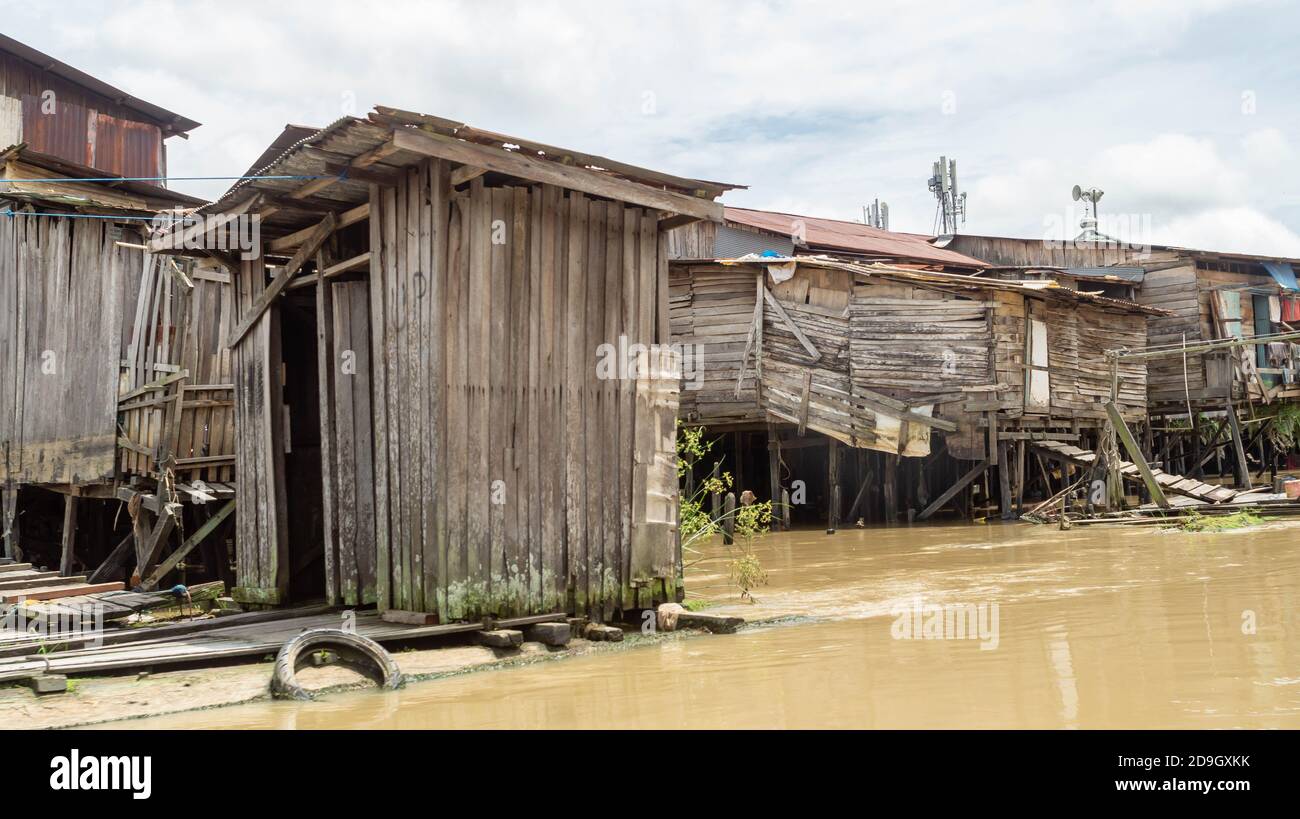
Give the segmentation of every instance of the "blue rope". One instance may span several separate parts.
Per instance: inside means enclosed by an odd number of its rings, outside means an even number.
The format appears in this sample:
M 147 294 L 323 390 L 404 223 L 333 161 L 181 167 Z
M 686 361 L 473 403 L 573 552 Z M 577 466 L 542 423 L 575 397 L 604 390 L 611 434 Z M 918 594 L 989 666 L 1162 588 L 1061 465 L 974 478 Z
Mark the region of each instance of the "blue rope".
M 15 211 L 9 208 L 0 212 L 0 216 L 9 217 L 46 217 L 69 218 L 114 220 L 133 220 L 153 222 L 156 217 L 128 216 L 89 214 L 60 213 L 50 212 L 33 212 Z

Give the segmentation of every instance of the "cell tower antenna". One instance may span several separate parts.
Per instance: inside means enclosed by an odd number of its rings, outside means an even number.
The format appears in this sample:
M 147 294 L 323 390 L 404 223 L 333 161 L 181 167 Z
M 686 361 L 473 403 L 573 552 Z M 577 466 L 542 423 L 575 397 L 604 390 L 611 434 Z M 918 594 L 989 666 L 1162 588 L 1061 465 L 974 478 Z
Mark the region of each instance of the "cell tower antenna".
M 863 217 L 864 224 L 882 230 L 889 230 L 889 208 L 888 204 L 877 199 L 872 204 L 863 206 Z
M 1099 231 L 1098 210 L 1098 204 L 1105 192 L 1097 188 L 1085 189 L 1076 184 L 1072 190 L 1072 199 L 1077 202 L 1081 201 L 1085 202 L 1085 214 L 1080 223 L 1081 232 L 1074 241 L 1115 241 L 1113 238 Z
M 938 235 L 952 235 L 957 233 L 959 226 L 965 224 L 967 209 L 967 194 L 960 191 L 957 181 L 957 162 L 942 156 L 932 166 L 932 175 L 928 181 L 928 187 L 937 200 L 935 225 Z

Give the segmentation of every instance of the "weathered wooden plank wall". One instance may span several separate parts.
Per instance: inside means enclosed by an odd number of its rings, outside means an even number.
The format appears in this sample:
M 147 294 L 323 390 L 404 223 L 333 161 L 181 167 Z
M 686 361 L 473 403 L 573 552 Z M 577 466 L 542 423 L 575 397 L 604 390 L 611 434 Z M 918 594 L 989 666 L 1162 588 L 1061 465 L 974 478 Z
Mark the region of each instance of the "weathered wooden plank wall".
M 334 482 L 332 502 L 326 512 L 335 518 L 335 526 L 328 538 L 327 561 L 328 584 L 333 601 L 353 605 L 372 603 L 376 601 L 375 566 L 376 560 L 371 419 L 370 340 L 368 283 L 363 282 L 341 282 L 329 286 L 332 295 L 333 350 L 328 360 L 334 371 L 332 446 L 329 453 L 334 467 L 323 471 L 324 479 Z
M 448 166 L 435 160 L 408 170 L 395 187 L 372 188 L 370 302 L 375 488 L 376 596 L 381 607 L 436 612 L 443 620 L 571 609 L 602 618 L 635 605 L 674 598 L 677 584 L 673 539 L 655 527 L 667 513 L 646 499 L 663 467 L 664 407 L 676 412 L 676 390 L 660 383 L 638 402 L 636 384 L 617 354 L 631 344 L 652 344 L 667 333 L 668 290 L 657 213 L 547 186 L 489 188 L 480 177 L 465 192 L 450 193 Z
M 284 461 L 284 406 L 279 307 L 273 303 L 233 349 L 235 446 L 238 474 L 236 492 L 236 538 L 237 588 L 231 592 L 238 601 L 274 605 L 284 601 L 289 583 L 289 548 Z M 246 316 L 267 285 L 267 273 L 261 256 L 243 261 L 233 284 L 234 320 Z
M 717 426 L 731 423 L 762 422 L 766 415 L 759 406 L 756 388 L 754 348 L 749 350 L 746 367 L 747 375 L 737 393 L 741 365 L 751 333 L 756 298 L 755 273 L 749 268 L 715 266 L 686 267 L 673 265 L 670 283 L 671 332 L 674 343 L 691 346 L 694 364 L 699 368 L 689 387 L 680 393 L 680 409 L 683 420 Z M 679 235 L 687 228 L 676 228 L 669 235 Z
M 115 447 L 117 364 L 124 276 L 140 267 L 141 251 L 114 245 L 119 228 L 103 220 L 17 216 L 0 220 L 0 449 L 0 480 L 27 483 L 69 484 L 94 482 L 112 477 Z
M 174 470 L 179 480 L 229 481 L 234 478 L 233 395 L 230 353 L 225 343 L 233 313 L 233 291 L 228 285 L 230 276 L 207 265 L 193 265 L 192 260 L 146 255 L 140 272 L 126 277 L 119 395 L 124 397 L 119 401 L 120 453 L 119 464 L 123 474 L 155 475 L 155 459 L 166 428 L 168 412 L 179 400 L 181 411 L 177 429 L 168 430 L 175 440 L 166 442 L 175 459 Z M 174 381 L 165 387 L 149 387 L 167 379 Z M 188 373 L 178 381 L 173 380 L 181 372 Z

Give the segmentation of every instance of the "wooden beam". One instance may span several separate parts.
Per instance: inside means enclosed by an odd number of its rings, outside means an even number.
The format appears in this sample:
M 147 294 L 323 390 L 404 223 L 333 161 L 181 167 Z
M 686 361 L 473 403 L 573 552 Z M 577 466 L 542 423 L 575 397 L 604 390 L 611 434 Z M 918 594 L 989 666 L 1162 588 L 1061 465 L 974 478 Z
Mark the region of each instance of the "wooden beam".
M 355 257 L 328 267 L 320 274 L 315 273 L 304 276 L 296 277 L 286 288 L 292 290 L 314 286 L 322 277 L 328 280 L 361 268 L 368 268 L 372 253 L 368 251 Z
M 801 438 L 805 434 L 809 415 L 810 405 L 812 374 L 811 370 L 805 371 L 803 393 L 801 402 L 798 426 L 798 434 Z
M 275 253 L 287 252 L 299 246 L 311 236 L 316 227 L 314 225 L 273 240 L 267 246 L 269 251 Z M 366 202 L 356 207 L 338 214 L 336 230 L 340 230 L 349 226 L 368 219 L 370 214 L 370 203 Z
M 175 526 L 181 509 L 180 504 L 166 504 L 164 511 L 160 513 L 140 555 L 140 559 L 137 566 L 137 572 L 142 578 L 148 575 L 160 552 Z
M 334 214 L 330 214 L 314 228 L 310 237 L 297 251 L 289 262 L 278 274 L 231 333 L 227 340 L 227 347 L 233 349 L 243 337 L 256 323 L 271 304 L 283 291 L 287 285 L 307 261 L 336 229 L 337 220 Z
M 488 169 L 470 165 L 464 165 L 451 172 L 450 177 L 450 186 L 454 188 L 471 181 L 489 172 Z
M 1240 426 L 1233 403 L 1230 397 L 1225 401 L 1225 407 L 1233 444 L 1236 466 L 1236 478 L 1237 488 L 1249 490 L 1252 485 L 1245 453 Z
M 694 216 L 716 222 L 724 220 L 722 204 L 706 199 L 655 188 L 584 168 L 530 157 L 501 149 L 421 131 L 401 130 L 394 132 L 393 142 L 399 149 L 473 166 L 525 179 L 650 208 Z
M 100 565 L 89 577 L 87 581 L 90 585 L 110 581 L 117 571 L 121 568 L 133 551 L 134 541 L 134 534 L 128 534 L 110 553 Z
M 339 181 L 351 181 L 376 184 L 381 186 L 394 187 L 398 184 L 401 174 L 398 170 L 391 171 L 380 169 L 370 169 L 349 164 L 325 163 L 325 173 L 339 176 Z
M 261 204 L 261 194 L 257 194 L 230 210 L 220 214 L 214 214 L 209 218 L 205 217 L 198 223 L 185 228 L 178 233 L 174 231 L 149 240 L 148 245 L 149 251 L 154 253 L 182 249 L 193 240 L 216 228 L 222 227 Z
M 75 494 L 67 494 L 64 499 L 65 508 L 61 536 L 61 545 L 60 576 L 67 577 L 71 575 L 77 525 L 76 515 L 78 498 Z
M 793 321 L 785 309 L 764 284 L 763 289 L 763 295 L 765 299 L 808 353 L 815 360 L 819 360 L 821 356 L 818 350 L 797 325 Z
M 1104 405 L 1108 416 L 1115 432 L 1140 474 L 1149 494 L 1154 502 L 1162 509 L 1169 509 L 1170 505 L 1134 437 L 1124 421 L 1116 405 L 1111 401 L 1106 401 Z
M 659 226 L 660 230 L 669 230 L 700 221 L 698 217 L 688 215 L 676 214 L 659 220 Z
M 146 591 L 156 589 L 160 581 L 171 571 L 195 548 L 214 532 L 217 528 L 234 510 L 236 502 L 233 498 L 225 504 L 165 560 L 156 567 L 142 582 L 142 586 Z
M 963 489 L 987 470 L 991 464 L 990 459 L 985 458 L 963 476 L 947 490 L 920 513 L 917 520 L 925 520 L 942 508 Z

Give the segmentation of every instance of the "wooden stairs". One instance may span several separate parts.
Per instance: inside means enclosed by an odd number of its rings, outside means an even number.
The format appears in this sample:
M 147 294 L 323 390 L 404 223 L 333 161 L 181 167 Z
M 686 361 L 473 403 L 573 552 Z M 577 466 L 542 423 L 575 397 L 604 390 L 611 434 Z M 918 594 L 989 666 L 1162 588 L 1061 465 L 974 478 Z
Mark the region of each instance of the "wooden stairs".
M 1245 491 L 1206 483 L 1179 475 L 1171 474 L 1153 467 L 1151 471 L 1156 481 L 1165 492 L 1190 497 L 1203 502 L 1215 504 L 1230 502 Z M 1072 445 L 1056 441 L 1036 441 L 1031 443 L 1031 448 L 1050 458 L 1060 461 L 1066 461 L 1081 467 L 1091 467 L 1097 458 L 1096 454 Z M 1120 474 L 1127 479 L 1141 484 L 1142 478 L 1137 466 L 1129 461 L 1121 461 Z
M 46 600 L 98 592 L 123 590 L 123 583 L 109 583 L 89 584 L 85 575 L 62 577 L 56 571 L 39 571 L 29 563 L 17 563 L 5 558 L 0 563 L 0 604 L 14 603 L 23 600 Z

